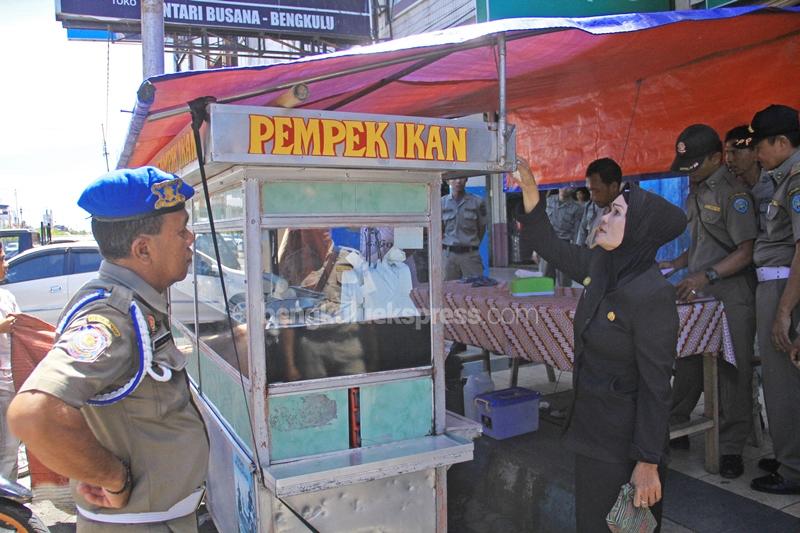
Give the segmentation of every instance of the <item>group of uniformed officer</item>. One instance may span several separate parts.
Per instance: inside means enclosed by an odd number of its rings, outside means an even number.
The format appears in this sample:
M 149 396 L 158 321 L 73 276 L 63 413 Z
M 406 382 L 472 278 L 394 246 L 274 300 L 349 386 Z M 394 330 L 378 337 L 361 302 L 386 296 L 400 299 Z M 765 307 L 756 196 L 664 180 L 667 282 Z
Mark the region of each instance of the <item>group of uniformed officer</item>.
M 800 134 L 798 111 L 785 105 L 771 105 L 755 114 L 749 126 L 732 129 L 726 137 L 727 167 L 723 155 L 723 143 L 715 130 L 701 123 L 686 128 L 677 139 L 672 170 L 690 175 L 690 191 L 687 201 L 691 242 L 689 250 L 674 260 L 661 264 L 662 268 L 688 268 L 688 276 L 677 285 L 679 298 L 691 300 L 706 294 L 723 301 L 736 356 L 736 367 L 720 363 L 720 474 L 733 479 L 743 474 L 742 451 L 750 431 L 752 418 L 752 369 L 755 337 L 762 366 L 764 395 L 771 437 L 776 458 L 760 460 L 759 467 L 769 473 L 752 481 L 753 490 L 781 494 L 800 494 L 800 367 L 797 359 L 800 343 L 796 330 L 800 316 Z M 672 414 L 672 423 L 687 422 L 702 390 L 702 365 L 698 356 L 677 361 Z M 747 159 L 760 162 L 761 175 L 756 178 Z M 688 447 L 688 438 L 673 440 L 672 447 Z

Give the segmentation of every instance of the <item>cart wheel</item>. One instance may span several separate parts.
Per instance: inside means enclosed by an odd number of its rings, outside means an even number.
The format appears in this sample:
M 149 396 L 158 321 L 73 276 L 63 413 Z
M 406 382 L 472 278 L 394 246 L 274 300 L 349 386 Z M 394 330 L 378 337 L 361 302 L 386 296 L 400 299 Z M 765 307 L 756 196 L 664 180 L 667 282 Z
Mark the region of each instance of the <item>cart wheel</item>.
M 49 530 L 33 512 L 25 506 L 14 502 L 4 501 L 0 501 L 0 531 L 12 531 L 20 533 L 49 533 Z

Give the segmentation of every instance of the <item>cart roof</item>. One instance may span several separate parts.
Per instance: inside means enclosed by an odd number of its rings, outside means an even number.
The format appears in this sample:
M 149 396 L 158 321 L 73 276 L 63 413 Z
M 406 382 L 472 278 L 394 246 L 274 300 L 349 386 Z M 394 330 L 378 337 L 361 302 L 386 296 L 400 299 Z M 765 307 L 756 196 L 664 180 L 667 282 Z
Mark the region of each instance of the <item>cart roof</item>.
M 800 107 L 800 10 L 751 7 L 656 13 L 642 13 L 583 18 L 517 18 L 459 27 L 269 66 L 230 68 L 169 74 L 151 78 L 142 85 L 119 166 L 143 166 L 191 122 L 186 102 L 198 97 L 213 96 L 218 102 L 261 106 L 270 104 L 289 87 L 302 82 L 309 86 L 310 96 L 300 108 L 436 117 L 455 117 L 496 110 L 498 95 L 496 38 L 503 33 L 507 41 L 507 89 L 509 122 L 517 126 L 517 152 L 529 158 L 548 184 L 582 180 L 587 164 L 598 157 L 613 157 L 622 164 L 625 175 L 659 174 L 669 167 L 677 134 L 691 123 L 706 122 L 723 134 L 730 128 L 748 122 L 755 112 L 774 102 Z

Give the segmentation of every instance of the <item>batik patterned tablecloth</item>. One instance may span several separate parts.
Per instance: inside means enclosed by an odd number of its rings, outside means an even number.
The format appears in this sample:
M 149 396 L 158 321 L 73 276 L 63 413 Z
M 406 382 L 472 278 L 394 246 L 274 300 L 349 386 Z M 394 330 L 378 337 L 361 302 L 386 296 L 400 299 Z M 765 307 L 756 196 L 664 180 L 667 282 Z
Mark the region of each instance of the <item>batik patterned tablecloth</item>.
M 548 364 L 562 370 L 571 370 L 574 353 L 573 322 L 575 310 L 582 289 L 556 289 L 555 296 L 512 297 L 504 283 L 491 287 L 474 287 L 456 281 L 444 283 L 444 309 L 439 311 L 445 326 L 445 338 L 486 349 L 491 352 Z M 698 302 L 677 304 L 680 326 L 677 348 L 678 357 L 707 353 L 720 353 L 726 362 L 736 365 L 728 324 L 722 303 L 713 299 Z M 426 313 L 429 308 L 429 292 L 427 286 L 420 286 L 411 293 L 416 306 Z

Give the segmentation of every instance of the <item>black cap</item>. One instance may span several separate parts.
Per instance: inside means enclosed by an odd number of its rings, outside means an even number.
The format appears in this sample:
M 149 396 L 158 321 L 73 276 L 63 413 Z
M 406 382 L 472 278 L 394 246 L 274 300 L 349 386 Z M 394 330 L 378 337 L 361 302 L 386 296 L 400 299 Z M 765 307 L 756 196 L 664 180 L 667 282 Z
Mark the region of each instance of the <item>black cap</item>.
M 741 125 L 732 129 L 726 134 L 725 141 L 726 143 L 731 142 L 734 149 L 753 149 L 754 147 L 752 136 L 747 125 Z
M 766 138 L 778 135 L 791 133 L 800 132 L 800 119 L 798 119 L 798 111 L 788 106 L 772 104 L 754 115 L 749 128 L 753 138 L 753 142 L 756 143 Z
M 676 156 L 671 166 L 671 171 L 678 172 L 688 173 L 697 169 L 702 163 L 707 156 L 717 152 L 721 152 L 721 141 L 717 132 L 709 126 L 704 124 L 696 124 L 688 127 L 679 135 L 675 146 Z

